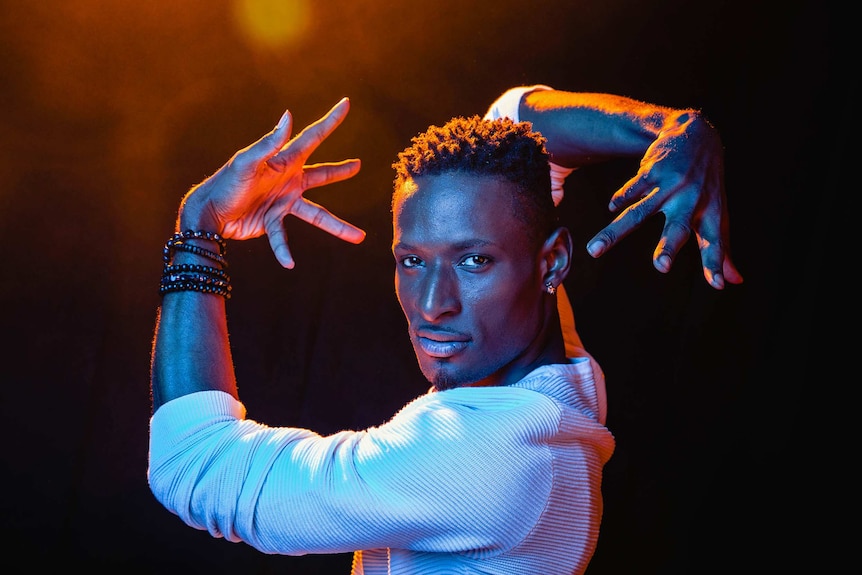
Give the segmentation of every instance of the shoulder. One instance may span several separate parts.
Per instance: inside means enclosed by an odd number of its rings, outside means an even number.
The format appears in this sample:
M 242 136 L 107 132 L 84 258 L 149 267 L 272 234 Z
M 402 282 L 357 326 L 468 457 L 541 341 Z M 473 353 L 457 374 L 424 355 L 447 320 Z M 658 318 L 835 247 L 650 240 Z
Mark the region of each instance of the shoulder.
M 397 436 L 399 441 L 415 441 L 424 443 L 439 440 L 442 445 L 466 439 L 474 445 L 486 441 L 497 444 L 503 435 L 511 437 L 531 433 L 530 430 L 548 420 L 548 411 L 556 411 L 556 406 L 540 393 L 520 387 L 467 387 L 429 393 L 407 404 L 386 424 L 368 431 L 377 436 Z
M 607 413 L 607 404 L 604 373 L 596 360 L 583 347 L 573 350 L 579 356 L 570 358 L 568 363 L 542 366 L 533 371 L 515 385 L 533 390 L 556 402 L 566 411 L 573 411 L 602 426 L 606 423 Z

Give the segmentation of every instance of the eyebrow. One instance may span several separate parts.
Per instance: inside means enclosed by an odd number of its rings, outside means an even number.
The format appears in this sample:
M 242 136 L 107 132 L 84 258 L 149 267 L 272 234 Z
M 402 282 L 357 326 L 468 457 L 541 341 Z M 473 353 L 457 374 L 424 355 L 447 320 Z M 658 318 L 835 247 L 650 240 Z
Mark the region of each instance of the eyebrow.
M 477 248 L 480 248 L 495 245 L 493 241 L 478 239 L 466 239 L 452 245 L 453 249 L 460 251 Z M 393 249 L 408 251 L 415 251 L 415 246 L 404 242 L 400 242 L 393 245 Z

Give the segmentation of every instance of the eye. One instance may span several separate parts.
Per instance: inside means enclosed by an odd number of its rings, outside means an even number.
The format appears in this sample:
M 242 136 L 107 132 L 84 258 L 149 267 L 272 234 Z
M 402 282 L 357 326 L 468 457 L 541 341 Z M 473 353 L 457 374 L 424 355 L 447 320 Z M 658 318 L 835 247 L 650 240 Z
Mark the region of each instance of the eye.
M 415 256 L 406 256 L 400 260 L 402 267 L 410 269 L 411 268 L 420 267 L 423 263 L 421 259 Z
M 491 259 L 486 256 L 474 254 L 475 255 L 469 255 L 460 261 L 459 266 L 464 268 L 477 269 L 484 267 L 491 263 Z

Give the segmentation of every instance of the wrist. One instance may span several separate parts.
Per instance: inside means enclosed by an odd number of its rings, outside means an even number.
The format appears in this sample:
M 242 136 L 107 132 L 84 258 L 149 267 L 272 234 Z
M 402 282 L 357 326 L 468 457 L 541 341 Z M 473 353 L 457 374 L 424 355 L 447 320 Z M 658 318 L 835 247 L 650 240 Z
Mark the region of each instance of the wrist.
M 184 230 L 174 234 L 166 243 L 163 252 L 163 257 L 165 266 L 175 263 L 190 263 L 183 258 L 176 259 L 175 256 L 183 253 L 210 260 L 224 268 L 228 267 L 225 255 L 227 246 L 225 240 L 218 234 L 207 231 Z
M 163 272 L 159 290 L 161 295 L 178 291 L 193 291 L 214 294 L 229 299 L 231 290 L 230 278 L 227 272 L 228 263 L 225 257 L 226 241 L 218 234 L 207 231 L 189 230 L 178 231 L 168 239 L 163 250 Z
M 194 190 L 183 198 L 178 211 L 175 231 L 179 233 L 189 230 L 198 230 L 218 234 L 222 233 L 222 227 L 210 204 L 199 200 Z

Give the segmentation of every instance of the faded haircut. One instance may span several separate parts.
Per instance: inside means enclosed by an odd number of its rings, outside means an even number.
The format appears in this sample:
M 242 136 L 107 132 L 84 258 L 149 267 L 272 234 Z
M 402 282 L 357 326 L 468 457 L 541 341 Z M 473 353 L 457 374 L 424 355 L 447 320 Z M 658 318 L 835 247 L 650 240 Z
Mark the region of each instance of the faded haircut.
M 455 117 L 442 126 L 433 126 L 412 138 L 410 146 L 398 153 L 397 159 L 392 165 L 395 171 L 393 200 L 406 183 L 418 177 L 455 172 L 502 178 L 516 184 L 518 192 L 513 199 L 513 210 L 517 218 L 525 224 L 531 239 L 541 242 L 558 226 L 557 212 L 552 199 L 549 160 L 549 155 L 545 147 L 546 139 L 533 129 L 530 122 L 514 122 L 508 118 L 487 120 L 475 115 L 470 117 Z

